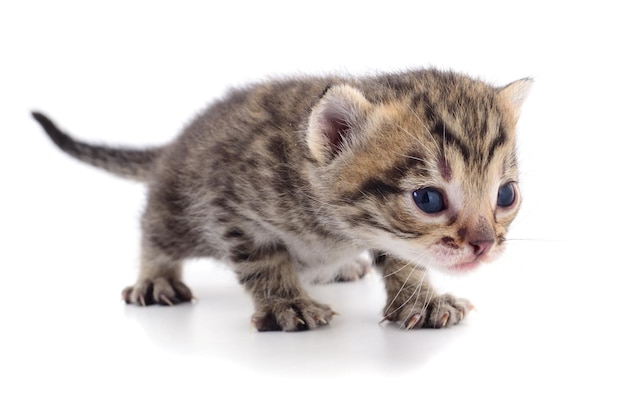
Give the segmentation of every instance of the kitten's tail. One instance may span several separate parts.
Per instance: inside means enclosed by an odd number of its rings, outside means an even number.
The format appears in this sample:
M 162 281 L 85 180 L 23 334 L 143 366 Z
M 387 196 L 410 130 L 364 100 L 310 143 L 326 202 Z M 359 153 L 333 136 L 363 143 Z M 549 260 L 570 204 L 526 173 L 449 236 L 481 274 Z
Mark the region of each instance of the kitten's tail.
M 156 159 L 161 155 L 163 148 L 157 147 L 144 150 L 113 148 L 89 144 L 78 141 L 58 129 L 54 123 L 44 115 L 38 112 L 32 112 L 32 116 L 42 127 L 55 144 L 61 149 L 70 155 L 93 166 L 101 168 L 107 171 L 122 177 L 142 181 L 147 181 L 150 177 L 152 169 Z

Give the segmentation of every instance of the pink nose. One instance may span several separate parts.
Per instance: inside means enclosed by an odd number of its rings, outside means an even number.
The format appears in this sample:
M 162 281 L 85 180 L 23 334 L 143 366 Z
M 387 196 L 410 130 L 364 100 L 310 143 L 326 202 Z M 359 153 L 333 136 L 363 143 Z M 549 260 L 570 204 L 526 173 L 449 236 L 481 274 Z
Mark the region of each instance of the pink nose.
M 480 256 L 480 255 L 488 253 L 491 248 L 493 245 L 494 241 L 492 240 L 480 240 L 478 241 L 470 242 L 470 244 L 473 248 L 475 256 Z

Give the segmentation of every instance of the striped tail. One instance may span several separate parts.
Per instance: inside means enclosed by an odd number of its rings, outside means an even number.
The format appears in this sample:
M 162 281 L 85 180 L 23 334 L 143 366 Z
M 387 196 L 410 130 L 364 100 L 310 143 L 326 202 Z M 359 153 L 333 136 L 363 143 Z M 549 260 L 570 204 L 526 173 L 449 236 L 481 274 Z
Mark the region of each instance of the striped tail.
M 89 144 L 78 141 L 58 129 L 54 123 L 44 115 L 38 112 L 32 112 L 32 116 L 42 127 L 55 144 L 61 149 L 70 155 L 86 163 L 122 177 L 144 182 L 149 180 L 154 163 L 162 153 L 163 147 L 150 148 L 145 150 L 114 148 Z

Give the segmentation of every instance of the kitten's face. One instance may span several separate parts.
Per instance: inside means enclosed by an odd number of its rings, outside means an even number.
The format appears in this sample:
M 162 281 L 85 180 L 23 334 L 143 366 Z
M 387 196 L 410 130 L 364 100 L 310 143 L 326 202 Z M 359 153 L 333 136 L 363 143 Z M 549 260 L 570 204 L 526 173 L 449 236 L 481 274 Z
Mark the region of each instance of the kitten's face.
M 463 81 L 458 86 L 381 105 L 369 104 L 363 99 L 356 101 L 362 111 L 361 124 L 348 124 L 343 120 L 343 136 L 339 157 L 334 158 L 325 168 L 334 183 L 333 196 L 324 200 L 336 206 L 337 217 L 348 230 L 369 247 L 392 253 L 408 262 L 451 271 L 468 271 L 485 262 L 493 259 L 502 252 L 508 227 L 519 210 L 521 200 L 515 152 L 515 125 L 518 114 L 520 88 L 496 89 L 471 81 Z M 344 131 L 348 125 L 352 127 L 352 132 Z

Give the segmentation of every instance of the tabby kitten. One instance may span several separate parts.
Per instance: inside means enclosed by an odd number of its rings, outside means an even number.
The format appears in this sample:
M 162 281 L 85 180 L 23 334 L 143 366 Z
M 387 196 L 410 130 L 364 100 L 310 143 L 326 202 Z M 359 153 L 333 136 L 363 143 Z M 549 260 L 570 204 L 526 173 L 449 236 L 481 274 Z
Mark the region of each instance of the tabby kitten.
M 461 74 L 428 69 L 356 78 L 334 76 L 270 81 L 235 90 L 200 114 L 171 144 L 145 150 L 122 149 L 86 144 L 63 134 L 44 114 L 32 113 L 58 147 L 76 158 L 118 175 L 145 182 L 150 189 L 142 224 L 141 269 L 136 283 L 121 292 L 126 303 L 171 305 L 192 300 L 192 292 L 181 280 L 183 260 L 194 257 L 212 257 L 228 262 L 253 298 L 255 310 L 251 320 L 259 331 L 313 329 L 327 324 L 335 314 L 330 307 L 311 299 L 301 284 L 301 278 L 319 282 L 355 278 L 365 273 L 372 263 L 382 272 L 387 294 L 383 320 L 397 322 L 407 329 L 456 325 L 473 308 L 468 301 L 437 293 L 428 282 L 427 268 L 437 268 L 453 272 L 466 272 L 502 253 L 506 233 L 520 206 L 515 141 L 515 125 L 532 80 L 522 79 L 499 89 Z M 363 258 L 363 251 L 369 251 L 372 258 Z

